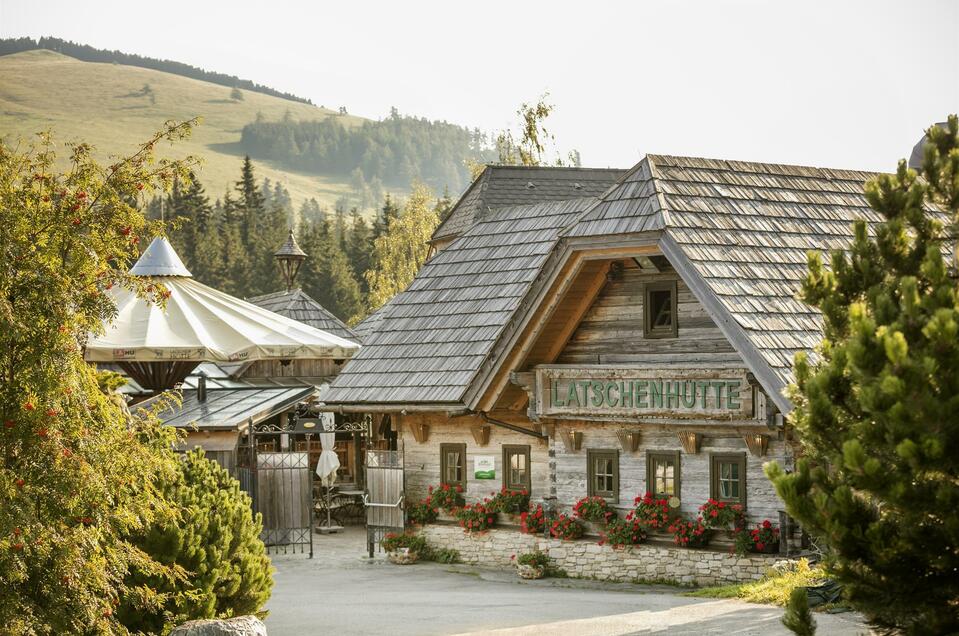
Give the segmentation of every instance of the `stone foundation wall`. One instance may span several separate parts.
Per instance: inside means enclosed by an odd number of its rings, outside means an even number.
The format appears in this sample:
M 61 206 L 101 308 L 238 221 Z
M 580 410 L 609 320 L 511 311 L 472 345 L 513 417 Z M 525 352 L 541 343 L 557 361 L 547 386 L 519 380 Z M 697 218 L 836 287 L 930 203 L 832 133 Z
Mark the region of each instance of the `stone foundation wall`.
M 459 526 L 434 524 L 426 526 L 420 530 L 432 547 L 457 550 L 464 563 L 496 568 L 512 567 L 511 556 L 538 549 L 548 554 L 556 567 L 564 570 L 572 577 L 624 582 L 668 581 L 686 585 L 711 585 L 752 581 L 761 578 L 780 557 L 760 555 L 739 556 L 725 552 L 697 549 L 685 549 L 653 544 L 645 544 L 618 549 L 600 545 L 594 540 L 563 541 L 524 534 L 515 530 L 493 529 L 483 533 L 465 534 Z

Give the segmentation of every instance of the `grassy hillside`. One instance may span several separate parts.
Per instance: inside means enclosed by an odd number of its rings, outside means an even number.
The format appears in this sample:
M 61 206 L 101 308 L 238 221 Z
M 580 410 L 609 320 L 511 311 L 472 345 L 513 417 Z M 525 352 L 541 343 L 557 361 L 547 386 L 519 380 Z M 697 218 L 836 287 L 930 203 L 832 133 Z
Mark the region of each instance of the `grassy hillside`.
M 176 155 L 193 154 L 205 159 L 199 175 L 211 197 L 218 197 L 238 179 L 242 157 L 238 149 L 241 129 L 261 114 L 266 120 L 279 120 L 287 111 L 294 120 L 316 120 L 338 116 L 345 125 L 355 125 L 365 120 L 357 117 L 338 115 L 332 111 L 255 92 L 243 91 L 244 101 L 235 102 L 230 99 L 231 88 L 158 71 L 122 65 L 84 62 L 47 50 L 35 50 L 0 57 L 0 135 L 10 142 L 18 137 L 30 139 L 35 132 L 49 128 L 53 130 L 58 141 L 83 140 L 95 146 L 100 156 L 129 153 L 139 141 L 144 140 L 168 119 L 180 120 L 199 116 L 204 119 L 190 140 L 177 144 L 173 151 Z M 297 207 L 304 198 L 315 197 L 328 207 L 350 187 L 344 182 L 279 168 L 261 161 L 257 163 L 258 180 L 265 176 L 285 184 Z M 153 96 L 141 94 L 145 83 L 150 85 Z

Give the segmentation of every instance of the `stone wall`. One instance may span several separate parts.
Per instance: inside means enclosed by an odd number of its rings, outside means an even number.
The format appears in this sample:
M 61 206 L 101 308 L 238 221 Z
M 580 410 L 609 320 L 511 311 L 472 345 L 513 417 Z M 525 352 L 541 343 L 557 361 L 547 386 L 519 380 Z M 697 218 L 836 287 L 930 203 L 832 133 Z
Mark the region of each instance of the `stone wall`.
M 493 529 L 483 533 L 466 534 L 458 526 L 436 524 L 426 526 L 420 530 L 432 547 L 458 550 L 463 563 L 495 568 L 512 567 L 511 556 L 537 550 L 547 553 L 556 567 L 566 571 L 571 577 L 623 582 L 667 581 L 687 585 L 710 585 L 751 581 L 761 578 L 780 557 L 760 555 L 738 556 L 730 553 L 705 549 L 685 549 L 650 543 L 618 549 L 588 540 L 564 541 L 525 534 L 509 529 Z

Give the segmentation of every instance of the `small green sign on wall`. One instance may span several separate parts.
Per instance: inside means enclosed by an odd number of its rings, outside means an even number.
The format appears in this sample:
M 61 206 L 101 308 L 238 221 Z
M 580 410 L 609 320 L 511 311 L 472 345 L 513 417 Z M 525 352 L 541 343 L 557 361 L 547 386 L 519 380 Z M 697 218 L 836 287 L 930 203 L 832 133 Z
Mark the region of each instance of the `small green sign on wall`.
M 474 456 L 474 479 L 495 479 L 495 456 Z

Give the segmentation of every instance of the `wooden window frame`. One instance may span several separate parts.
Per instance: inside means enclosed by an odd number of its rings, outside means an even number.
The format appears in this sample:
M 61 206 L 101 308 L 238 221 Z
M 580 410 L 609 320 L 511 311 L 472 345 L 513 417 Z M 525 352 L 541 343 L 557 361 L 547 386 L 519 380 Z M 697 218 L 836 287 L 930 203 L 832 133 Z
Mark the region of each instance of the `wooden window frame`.
M 745 453 L 712 453 L 710 457 L 710 495 L 714 500 L 728 503 L 739 504 L 746 508 L 746 487 L 747 483 L 746 466 L 747 458 Z M 740 496 L 738 499 L 720 498 L 719 477 L 718 466 L 719 462 L 735 462 L 739 464 L 740 474 Z
M 612 503 L 618 503 L 620 491 L 620 473 L 619 450 L 615 449 L 587 449 L 587 496 L 600 496 Z M 594 487 L 594 460 L 600 458 L 607 458 L 605 457 L 613 458 L 613 490 L 608 494 L 604 491 L 597 492 Z
M 521 490 L 525 489 L 528 493 L 531 492 L 531 447 L 528 445 L 502 445 L 503 463 L 503 475 L 502 482 L 504 487 L 510 490 Z M 510 472 L 511 464 L 510 459 L 512 455 L 524 455 L 526 462 L 526 472 L 525 482 L 521 484 L 515 484 L 510 481 Z
M 681 501 L 681 454 L 679 450 L 647 450 L 646 457 L 647 491 L 654 496 L 673 496 L 678 497 Z M 654 491 L 655 483 L 655 475 L 653 469 L 653 461 L 656 459 L 666 459 L 671 460 L 675 463 L 674 486 L 675 491 L 673 495 L 666 495 L 666 493 L 658 493 Z
M 674 338 L 678 336 L 678 285 L 676 280 L 670 281 L 661 281 L 645 283 L 643 297 L 643 308 L 644 312 L 643 329 L 644 338 L 650 339 L 665 338 Z M 671 324 L 669 328 L 653 328 L 650 297 L 653 291 L 669 291 L 671 306 Z
M 448 484 L 452 486 L 459 485 L 465 490 L 467 486 L 467 464 L 466 443 L 440 443 L 440 480 L 441 484 Z M 462 480 L 451 482 L 445 480 L 447 473 L 447 464 L 446 459 L 447 455 L 447 451 L 456 451 L 460 453 L 462 458 Z

